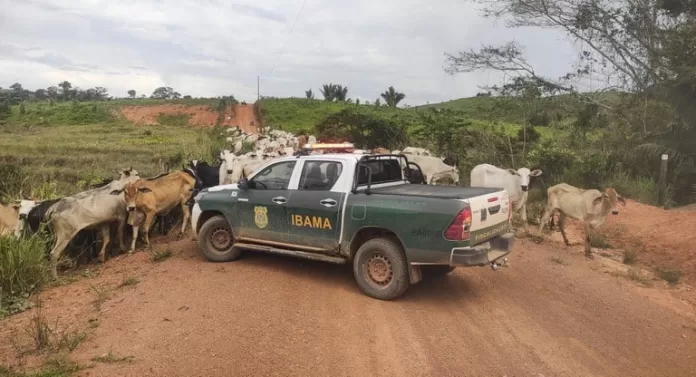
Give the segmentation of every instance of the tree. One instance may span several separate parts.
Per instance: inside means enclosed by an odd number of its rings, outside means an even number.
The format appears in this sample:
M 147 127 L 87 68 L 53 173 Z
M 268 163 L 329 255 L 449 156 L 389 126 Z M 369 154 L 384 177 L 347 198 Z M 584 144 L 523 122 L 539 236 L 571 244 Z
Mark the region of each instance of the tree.
M 383 117 L 376 113 L 360 107 L 350 106 L 336 113 L 330 114 L 317 124 L 315 128 L 317 133 L 317 137 L 328 140 L 337 139 L 351 140 L 355 145 L 369 149 L 381 146 L 391 149 L 400 148 L 404 146 L 408 140 L 408 137 L 405 125 L 398 123 L 392 118 Z
M 51 99 L 57 99 L 59 96 L 59 91 L 58 87 L 54 86 L 51 86 L 46 89 L 48 97 Z
M 381 102 L 379 98 L 377 98 L 374 103 L 375 108 L 376 107 L 380 107 L 381 106 Z
M 584 100 L 611 111 L 613 116 L 633 125 L 640 125 L 635 141 L 644 140 L 635 151 L 654 155 L 668 153 L 677 164 L 696 165 L 696 95 L 696 83 L 696 3 L 679 0 L 502 0 L 498 1 L 474 0 L 484 4 L 484 15 L 506 20 L 509 27 L 536 27 L 559 30 L 583 46 L 578 65 L 561 78 L 550 78 L 539 74 L 524 56 L 523 47 L 515 42 L 509 42 L 499 46 L 486 45 L 477 51 L 472 50 L 446 54 L 446 72 L 452 74 L 482 70 L 495 70 L 517 75 L 524 81 L 533 83 L 545 93 L 553 94 L 562 92 L 575 94 Z M 611 104 L 591 94 L 581 93 L 571 84 L 571 80 L 586 77 L 592 75 L 604 75 L 612 85 L 603 91 L 614 88 L 633 93 L 633 98 L 624 97 L 623 101 L 639 100 L 632 106 Z M 651 124 L 644 119 L 650 114 L 646 111 L 638 111 L 640 105 L 646 110 L 651 101 L 669 103 L 674 110 L 674 118 Z M 643 119 L 637 118 L 637 114 L 643 114 Z
M 11 85 L 10 88 L 11 89 L 16 92 L 21 92 L 23 89 L 22 85 L 19 83 L 15 83 Z
M 323 96 L 325 101 L 327 101 L 331 102 L 335 100 L 335 85 L 331 83 L 327 84 L 323 84 L 321 89 L 320 87 L 320 91 Z
M 320 90 L 323 96 L 325 101 L 333 102 L 334 101 L 347 102 L 348 88 L 338 84 L 328 83 L 330 84 L 324 84 Z
M 72 86 L 70 82 L 66 81 L 64 81 L 60 83 L 59 82 L 58 87 L 62 89 L 61 90 L 62 96 L 64 101 L 65 101 L 69 100 Z
M 397 107 L 398 103 L 406 97 L 404 93 L 397 92 L 392 85 L 385 92 L 380 95 L 385 101 L 387 106 L 392 107 Z
M 35 91 L 34 96 L 37 100 L 44 100 L 48 98 L 49 98 L 49 94 L 47 90 L 45 89 L 39 89 Z
M 129 89 L 127 93 L 129 97 L 130 99 L 131 97 L 131 99 L 136 97 L 136 91 L 132 89 L 130 91 Z
M 157 87 L 153 92 L 151 96 L 152 99 L 169 99 L 173 98 L 174 94 L 178 94 L 170 87 Z
M 310 90 L 305 91 L 305 95 L 307 99 L 311 100 L 314 99 L 314 95 L 312 91 L 312 89 L 308 89 Z

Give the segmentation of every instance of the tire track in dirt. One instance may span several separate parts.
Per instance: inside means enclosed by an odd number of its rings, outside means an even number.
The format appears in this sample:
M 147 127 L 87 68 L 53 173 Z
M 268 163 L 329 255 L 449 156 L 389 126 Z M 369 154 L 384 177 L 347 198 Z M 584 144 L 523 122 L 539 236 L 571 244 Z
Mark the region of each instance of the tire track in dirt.
M 153 265 L 145 252 L 108 261 L 97 280 L 119 281 L 134 274 L 142 281 L 133 287 L 122 289 L 104 304 L 99 327 L 70 356 L 87 365 L 91 357 L 111 352 L 117 356 L 135 356 L 133 363 L 98 364 L 79 373 L 85 376 L 266 376 L 270 375 L 395 376 L 539 376 L 688 376 L 696 369 L 696 329 L 696 321 L 638 293 L 630 282 L 600 273 L 601 262 L 584 260 L 581 250 L 554 248 L 553 243 L 538 245 L 521 238 L 509 258 L 511 267 L 494 272 L 487 268 L 459 269 L 445 278 L 428 280 L 411 287 L 404 298 L 388 302 L 374 300 L 361 294 L 348 267 L 250 252 L 234 263 L 208 263 L 201 258 L 195 243 L 188 239 L 165 245 L 175 251 L 175 257 Z M 45 293 L 53 298 L 45 308 L 50 319 L 57 315 L 84 323 L 95 314 L 83 292 L 88 282 L 79 281 L 71 285 L 55 288 Z M 29 317 L 27 312 L 2 321 L 4 328 L 15 327 Z M 0 331 L 0 356 L 12 348 L 3 343 L 4 331 Z M 557 253 L 563 256 L 565 266 L 548 260 Z M 0 363 L 11 363 L 11 358 L 0 357 Z

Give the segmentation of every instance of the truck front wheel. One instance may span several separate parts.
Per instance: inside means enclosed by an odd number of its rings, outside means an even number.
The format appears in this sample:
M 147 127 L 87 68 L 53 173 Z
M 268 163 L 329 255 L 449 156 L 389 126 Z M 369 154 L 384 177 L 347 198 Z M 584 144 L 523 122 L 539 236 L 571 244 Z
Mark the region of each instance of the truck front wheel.
M 357 250 L 353 262 L 354 276 L 361 290 L 368 296 L 382 300 L 391 300 L 404 294 L 410 285 L 408 271 L 408 265 L 405 257 L 399 245 L 387 238 L 374 238 L 366 242 Z
M 218 262 L 232 261 L 239 258 L 242 251 L 234 246 L 234 237 L 231 229 L 225 217 L 221 215 L 217 215 L 210 218 L 203 224 L 199 233 L 198 243 L 206 258 L 211 261 Z

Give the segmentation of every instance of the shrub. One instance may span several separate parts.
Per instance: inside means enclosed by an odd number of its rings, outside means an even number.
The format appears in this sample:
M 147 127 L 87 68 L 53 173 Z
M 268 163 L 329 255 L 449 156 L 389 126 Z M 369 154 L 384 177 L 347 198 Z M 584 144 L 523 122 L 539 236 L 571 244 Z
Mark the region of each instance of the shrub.
M 4 310 L 6 314 L 13 311 L 11 307 L 5 310 L 6 304 L 15 303 L 17 298 L 27 298 L 29 294 L 41 286 L 50 277 L 46 255 L 46 251 L 49 245 L 49 239 L 39 233 L 26 238 L 4 237 L 0 238 L 0 287 L 2 291 L 2 298 L 0 302 L 0 315 Z

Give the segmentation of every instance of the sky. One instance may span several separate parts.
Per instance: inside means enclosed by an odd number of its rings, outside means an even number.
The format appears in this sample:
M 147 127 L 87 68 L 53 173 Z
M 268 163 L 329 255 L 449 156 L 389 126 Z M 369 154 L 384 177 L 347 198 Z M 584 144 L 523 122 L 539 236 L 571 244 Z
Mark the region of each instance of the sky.
M 515 40 L 526 46 L 526 54 L 538 73 L 556 78 L 566 73 L 577 60 L 576 49 L 567 38 L 550 30 L 505 28 L 504 22 L 481 18 L 475 4 L 462 0 L 439 0 L 435 2 L 408 0 L 267 0 L 263 1 L 183 0 L 0 0 L 0 87 L 7 87 L 16 82 L 31 90 L 53 86 L 65 80 L 82 89 L 98 86 L 106 87 L 113 97 L 125 97 L 129 89 L 149 96 L 156 87 L 169 86 L 183 95 L 198 97 L 233 95 L 239 100 L 255 101 L 258 76 L 261 96 L 304 97 L 305 90 L 312 88 L 316 98 L 322 98 L 318 88 L 329 82 L 348 86 L 348 97 L 373 101 L 390 86 L 407 95 L 403 105 L 434 103 L 476 95 L 480 85 L 500 84 L 505 79 L 500 74 L 487 72 L 463 73 L 452 76 L 444 72 L 445 54 Z

